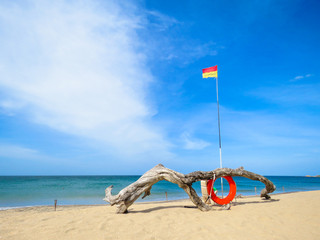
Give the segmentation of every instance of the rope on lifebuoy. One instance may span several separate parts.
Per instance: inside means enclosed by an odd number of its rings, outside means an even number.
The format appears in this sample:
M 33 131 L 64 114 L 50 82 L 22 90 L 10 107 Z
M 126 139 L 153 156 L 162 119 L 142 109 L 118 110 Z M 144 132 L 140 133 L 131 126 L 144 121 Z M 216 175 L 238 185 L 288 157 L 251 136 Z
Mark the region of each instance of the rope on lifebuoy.
M 206 201 L 204 202 L 207 203 L 207 202 L 211 197 L 212 189 L 214 188 L 211 189 L 210 194 L 207 187 L 208 195 L 208 197 Z M 214 182 L 216 178 L 216 176 L 214 173 L 213 180 Z M 208 181 L 213 181 L 211 180 L 210 180 Z M 207 185 L 208 187 L 208 182 Z
M 213 186 L 216 179 L 214 175 L 214 179 L 208 181 L 207 184 L 207 191 L 209 195 L 209 199 L 211 196 L 211 199 L 215 202 L 220 205 L 225 205 L 231 202 L 234 198 L 236 194 L 236 185 L 232 177 L 230 176 L 223 176 L 228 182 L 230 187 L 229 194 L 224 198 L 220 198 L 217 196 L 216 195 L 213 190 Z

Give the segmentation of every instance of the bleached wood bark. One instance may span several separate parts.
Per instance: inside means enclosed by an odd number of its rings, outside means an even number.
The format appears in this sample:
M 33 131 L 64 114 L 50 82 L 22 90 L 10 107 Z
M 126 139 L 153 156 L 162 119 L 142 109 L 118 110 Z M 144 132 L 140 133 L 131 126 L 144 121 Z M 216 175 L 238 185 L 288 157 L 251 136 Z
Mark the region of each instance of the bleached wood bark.
M 165 180 L 176 184 L 186 192 L 193 203 L 202 211 L 208 211 L 212 209 L 212 207 L 204 203 L 193 188 L 192 183 L 203 180 L 211 180 L 214 176 L 217 178 L 224 176 L 239 176 L 244 177 L 264 183 L 266 187 L 261 192 L 261 197 L 268 199 L 270 198 L 269 193 L 273 192 L 276 188 L 272 182 L 263 176 L 245 170 L 241 167 L 236 169 L 224 168 L 219 168 L 212 171 L 204 172 L 206 171 L 198 171 L 187 174 L 186 175 L 167 168 L 160 164 L 159 164 L 145 173 L 135 182 L 124 188 L 116 195 L 112 195 L 111 191 L 113 187 L 112 185 L 105 189 L 105 196 L 104 200 L 112 205 L 116 205 L 117 207 L 116 213 L 126 213 L 128 208 L 139 198 L 142 193 L 144 193 L 143 198 L 151 194 L 151 189 L 154 184 L 162 180 Z

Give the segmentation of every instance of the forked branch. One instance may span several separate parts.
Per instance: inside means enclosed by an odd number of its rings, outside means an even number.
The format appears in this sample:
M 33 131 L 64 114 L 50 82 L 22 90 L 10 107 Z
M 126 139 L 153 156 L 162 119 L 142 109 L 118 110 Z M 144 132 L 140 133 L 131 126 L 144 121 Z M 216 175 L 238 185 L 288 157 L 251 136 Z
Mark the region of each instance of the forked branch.
M 162 180 L 165 180 L 176 184 L 186 192 L 193 203 L 202 211 L 208 211 L 212 209 L 212 207 L 204 203 L 200 197 L 197 194 L 192 185 L 195 182 L 203 180 L 211 180 L 215 175 L 215 178 L 219 178 L 223 176 L 239 176 L 244 177 L 264 183 L 266 187 L 261 192 L 261 197 L 268 199 L 270 198 L 269 193 L 273 192 L 276 188 L 272 182 L 263 176 L 245 170 L 241 167 L 236 169 L 224 168 L 219 168 L 212 171 L 204 172 L 206 171 L 197 171 L 185 175 L 165 167 L 161 163 L 148 171 L 144 174 L 135 182 L 124 188 L 116 195 L 112 195 L 111 191 L 113 187 L 112 185 L 106 188 L 104 200 L 112 205 L 117 205 L 117 213 L 126 213 L 128 208 L 144 193 L 143 198 L 151 194 L 151 189 L 154 184 Z

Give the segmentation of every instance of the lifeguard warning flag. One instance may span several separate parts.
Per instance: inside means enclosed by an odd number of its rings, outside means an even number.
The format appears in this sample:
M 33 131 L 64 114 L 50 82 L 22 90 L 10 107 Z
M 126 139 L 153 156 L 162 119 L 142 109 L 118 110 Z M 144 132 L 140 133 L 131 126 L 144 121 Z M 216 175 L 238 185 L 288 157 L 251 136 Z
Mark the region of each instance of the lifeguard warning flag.
M 215 66 L 203 69 L 202 68 L 203 75 L 202 73 L 203 78 L 207 78 L 211 77 L 216 78 L 218 77 L 217 70 L 217 65 Z

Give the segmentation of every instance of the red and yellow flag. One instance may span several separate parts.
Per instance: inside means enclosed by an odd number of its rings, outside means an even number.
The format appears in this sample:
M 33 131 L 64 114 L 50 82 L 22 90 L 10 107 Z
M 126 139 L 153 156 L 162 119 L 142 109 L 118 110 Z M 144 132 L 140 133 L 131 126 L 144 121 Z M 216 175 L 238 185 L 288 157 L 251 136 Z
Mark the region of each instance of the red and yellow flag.
M 202 73 L 203 78 L 207 78 L 212 77 L 216 78 L 218 77 L 217 70 L 217 65 L 215 66 L 203 69 L 202 68 L 203 75 Z

